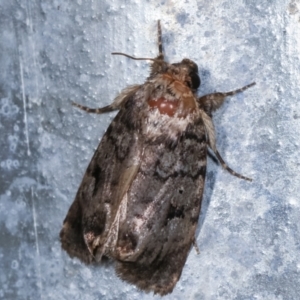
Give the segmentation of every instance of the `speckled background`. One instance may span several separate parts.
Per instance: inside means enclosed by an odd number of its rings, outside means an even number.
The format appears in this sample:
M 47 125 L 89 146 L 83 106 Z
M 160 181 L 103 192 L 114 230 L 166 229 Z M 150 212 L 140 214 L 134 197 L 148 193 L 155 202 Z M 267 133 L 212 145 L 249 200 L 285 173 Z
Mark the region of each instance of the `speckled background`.
M 209 159 L 207 179 L 197 234 L 197 242 L 200 249 L 198 256 L 193 248 L 174 292 L 163 299 L 300 299 L 299 233 L 300 229 L 299 164 L 300 107 L 299 103 L 300 1 L 228 1 L 224 0 L 196 1 L 124 1 L 80 0 L 74 1 L 52 0 L 0 0 L 0 181 L 0 299 L 160 299 L 160 297 L 144 293 L 118 279 L 111 266 L 97 267 L 85 266 L 75 259 L 71 259 L 60 248 L 59 233 L 63 220 L 76 192 L 89 161 L 114 114 L 98 116 L 86 114 L 72 107 L 71 101 L 94 107 L 106 105 L 127 85 L 143 82 L 148 73 L 148 63 L 110 55 L 115 50 L 137 56 L 155 57 L 157 53 L 156 21 L 160 18 L 162 22 L 164 47 L 167 60 L 174 63 L 186 57 L 198 62 L 202 83 L 199 94 L 235 89 L 256 80 L 257 85 L 246 92 L 227 100 L 225 105 L 214 115 L 219 151 L 230 166 L 237 171 L 254 179 L 252 183 L 240 180 L 227 173 L 213 160 Z

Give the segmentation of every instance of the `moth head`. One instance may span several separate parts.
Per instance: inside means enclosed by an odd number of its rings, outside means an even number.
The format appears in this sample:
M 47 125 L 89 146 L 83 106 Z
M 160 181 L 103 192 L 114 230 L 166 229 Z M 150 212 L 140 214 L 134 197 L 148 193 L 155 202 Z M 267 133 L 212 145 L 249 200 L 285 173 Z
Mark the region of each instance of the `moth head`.
M 200 87 L 201 81 L 198 72 L 198 67 L 196 63 L 189 59 L 184 58 L 180 63 L 175 63 L 171 66 L 175 66 L 175 70 L 172 72 L 178 72 L 178 74 L 182 74 L 184 77 L 183 81 L 184 79 L 185 84 L 191 88 L 192 90 L 196 90 Z
M 149 78 L 152 78 L 159 74 L 166 73 L 170 73 L 186 84 L 191 90 L 196 91 L 199 87 L 201 83 L 200 78 L 198 74 L 198 67 L 196 63 L 189 59 L 185 58 L 179 63 L 170 64 L 165 61 L 160 55 L 156 58 L 137 58 L 127 54 L 119 52 L 113 52 L 112 55 L 120 55 L 125 56 L 134 60 L 145 60 L 152 61 L 151 70 Z

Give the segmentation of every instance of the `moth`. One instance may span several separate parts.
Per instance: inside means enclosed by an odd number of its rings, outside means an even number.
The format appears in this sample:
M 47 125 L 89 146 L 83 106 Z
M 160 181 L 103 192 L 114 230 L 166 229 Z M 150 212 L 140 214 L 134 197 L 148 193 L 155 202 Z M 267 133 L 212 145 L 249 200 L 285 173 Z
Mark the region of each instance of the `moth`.
M 113 53 L 133 59 L 151 61 L 151 72 L 145 83 L 128 87 L 121 92 L 109 106 L 93 109 L 73 103 L 77 107 L 87 112 L 99 114 L 119 110 L 102 139 L 86 171 L 74 201 L 70 208 L 64 221 L 60 236 L 62 247 L 72 257 L 76 257 L 87 264 L 100 262 L 107 258 L 114 261 L 116 272 L 119 277 L 146 292 L 152 291 L 161 295 L 171 293 L 179 278 L 192 245 L 195 245 L 195 233 L 199 216 L 205 180 L 207 152 L 209 147 L 224 168 L 233 175 L 246 180 L 252 180 L 237 173 L 227 166 L 217 149 L 212 113 L 221 106 L 227 96 L 231 96 L 244 91 L 255 84 L 254 82 L 239 89 L 225 93 L 218 92 L 198 97 L 196 92 L 201 83 L 197 64 L 189 59 L 184 59 L 178 63 L 170 64 L 164 60 L 160 22 L 158 20 L 158 45 L 159 55 L 155 58 L 136 58 L 126 54 L 117 52 Z

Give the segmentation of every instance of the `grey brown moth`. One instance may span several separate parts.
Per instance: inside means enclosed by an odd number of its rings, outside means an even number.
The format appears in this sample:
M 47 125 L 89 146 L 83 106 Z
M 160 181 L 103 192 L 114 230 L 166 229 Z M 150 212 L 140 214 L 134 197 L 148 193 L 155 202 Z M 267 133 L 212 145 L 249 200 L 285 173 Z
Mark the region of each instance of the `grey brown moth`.
M 60 235 L 62 247 L 72 257 L 77 257 L 87 264 L 101 262 L 105 257 L 114 261 L 117 274 L 120 278 L 147 292 L 152 291 L 161 295 L 170 294 L 179 279 L 191 247 L 195 241 L 195 233 L 199 216 L 205 180 L 207 151 L 209 147 L 225 169 L 235 176 L 247 180 L 252 180 L 235 172 L 227 166 L 216 148 L 215 133 L 212 118 L 212 112 L 221 106 L 227 96 L 232 96 L 247 89 L 256 83 L 252 83 L 242 88 L 226 93 L 214 93 L 198 97 L 196 93 L 200 85 L 197 65 L 189 59 L 184 59 L 179 63 L 170 64 L 165 61 L 162 50 L 161 27 L 158 21 L 158 38 L 159 54 L 155 59 L 145 58 L 152 62 L 150 75 L 144 84 L 131 86 L 122 91 L 111 104 L 102 108 L 92 109 L 74 103 L 74 105 L 90 113 L 102 113 L 119 110 L 102 139 L 87 169 L 74 201 L 67 214 Z M 139 59 L 123 53 L 112 53 L 126 56 L 133 59 Z

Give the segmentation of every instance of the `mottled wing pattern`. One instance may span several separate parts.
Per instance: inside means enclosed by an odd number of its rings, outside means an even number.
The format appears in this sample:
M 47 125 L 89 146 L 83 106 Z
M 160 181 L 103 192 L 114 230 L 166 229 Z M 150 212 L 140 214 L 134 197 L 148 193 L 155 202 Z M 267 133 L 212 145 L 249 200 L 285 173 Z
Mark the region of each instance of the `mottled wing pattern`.
M 140 288 L 146 291 L 153 291 L 162 295 L 170 293 L 173 289 L 180 276 L 188 254 L 195 237 L 195 232 L 199 216 L 204 184 L 206 168 L 206 155 L 207 149 L 205 133 L 201 118 L 195 123 L 188 126 L 175 140 L 170 138 L 167 133 L 159 140 L 153 141 L 147 141 L 139 171 L 136 178 L 133 182 L 128 194 L 127 216 L 126 221 L 121 224 L 115 257 L 118 261 L 116 269 L 119 276 L 123 279 L 135 284 Z
M 141 118 L 137 111 L 139 109 L 138 105 L 132 107 L 140 93 L 137 92 L 133 97 L 129 98 L 123 110 L 120 110 L 114 120 L 110 125 L 99 145 L 87 169 L 74 201 L 70 208 L 65 220 L 60 235 L 63 249 L 67 251 L 71 257 L 77 257 L 87 263 L 98 260 L 109 251 L 108 247 L 113 247 L 114 240 L 111 240 L 118 228 L 114 227 L 119 225 L 118 220 L 120 212 L 120 204 L 123 197 L 135 176 L 138 169 L 140 153 L 140 144 L 143 143 L 142 137 L 137 137 Z M 137 113 L 134 119 L 131 114 L 135 112 Z

